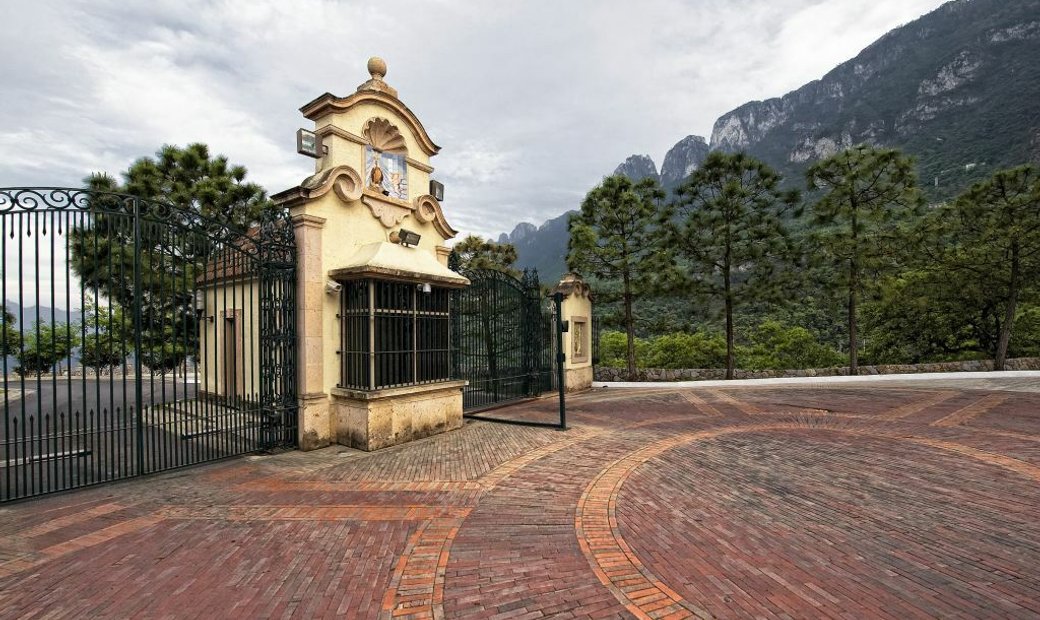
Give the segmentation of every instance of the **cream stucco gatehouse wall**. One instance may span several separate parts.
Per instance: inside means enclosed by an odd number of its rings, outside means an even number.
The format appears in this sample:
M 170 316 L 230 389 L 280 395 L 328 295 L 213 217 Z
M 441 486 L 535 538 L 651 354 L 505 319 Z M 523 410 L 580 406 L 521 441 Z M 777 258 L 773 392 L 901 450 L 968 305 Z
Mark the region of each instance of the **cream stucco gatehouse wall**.
M 449 224 L 431 185 L 431 158 L 440 150 L 414 113 L 398 99 L 397 91 L 385 82 L 386 62 L 374 57 L 367 62 L 370 78 L 345 98 L 326 93 L 301 107 L 302 114 L 313 122 L 318 148 L 314 174 L 295 187 L 271 196 L 276 204 L 290 211 L 297 244 L 297 389 L 299 405 L 298 446 L 306 451 L 336 443 L 365 450 L 375 450 L 461 427 L 463 422 L 463 382 L 452 375 L 450 291 L 468 286 L 468 279 L 448 268 L 449 242 L 457 233 Z M 571 327 L 565 335 L 565 385 L 568 391 L 591 386 L 591 298 L 586 284 L 570 273 L 554 290 L 563 295 L 563 315 Z M 255 282 L 230 275 L 212 279 L 200 296 L 200 306 L 212 306 L 217 298 L 248 300 L 255 296 Z M 222 358 L 219 350 L 203 373 L 207 391 L 219 396 L 236 384 L 219 362 L 234 352 L 230 348 Z M 222 315 L 203 322 L 201 336 L 221 346 L 221 325 L 250 324 L 233 302 Z M 247 363 L 235 372 L 250 376 L 257 371 Z

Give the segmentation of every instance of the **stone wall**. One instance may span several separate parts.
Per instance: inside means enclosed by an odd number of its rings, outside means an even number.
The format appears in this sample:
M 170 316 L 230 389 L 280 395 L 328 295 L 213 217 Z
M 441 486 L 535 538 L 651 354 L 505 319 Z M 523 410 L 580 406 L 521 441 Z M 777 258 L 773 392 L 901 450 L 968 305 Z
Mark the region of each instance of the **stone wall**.
M 935 363 L 908 365 L 894 365 L 860 366 L 859 375 L 880 375 L 948 372 L 972 372 L 993 370 L 993 360 L 975 360 L 971 361 Z M 637 381 L 666 381 L 721 380 L 725 378 L 725 369 L 639 369 Z M 749 379 L 803 377 L 844 376 L 849 374 L 849 367 L 835 367 L 831 368 L 792 370 L 764 370 L 758 371 L 734 370 L 734 379 Z M 626 370 L 621 368 L 596 367 L 594 380 L 610 382 L 628 380 Z M 1005 370 L 1040 370 L 1040 358 L 1018 358 L 1006 360 Z

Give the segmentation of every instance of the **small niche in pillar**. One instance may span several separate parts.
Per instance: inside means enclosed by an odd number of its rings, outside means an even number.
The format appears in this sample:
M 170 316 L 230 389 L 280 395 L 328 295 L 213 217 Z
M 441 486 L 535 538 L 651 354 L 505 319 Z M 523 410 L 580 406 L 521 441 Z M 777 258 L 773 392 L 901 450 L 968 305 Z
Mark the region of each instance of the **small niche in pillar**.
M 571 326 L 571 358 L 574 363 L 579 363 L 588 362 L 590 346 L 589 340 L 588 318 L 583 316 L 575 316 L 570 318 Z

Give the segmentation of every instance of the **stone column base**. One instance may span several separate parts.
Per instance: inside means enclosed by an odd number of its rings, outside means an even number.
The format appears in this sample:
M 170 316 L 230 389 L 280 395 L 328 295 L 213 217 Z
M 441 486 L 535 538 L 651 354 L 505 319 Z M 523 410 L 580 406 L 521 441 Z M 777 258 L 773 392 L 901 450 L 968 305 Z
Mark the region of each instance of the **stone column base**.
M 330 409 L 337 443 L 367 451 L 393 446 L 461 427 L 462 423 L 464 381 L 451 381 L 440 383 L 372 391 L 360 391 L 337 388 L 332 390 Z
M 591 365 L 580 368 L 565 369 L 564 374 L 566 392 L 574 392 L 586 390 L 591 388 L 593 380 L 593 369 Z
M 299 406 L 298 421 L 298 445 L 300 450 L 305 451 L 313 450 L 329 446 L 334 439 L 331 434 L 329 403 L 327 394 L 322 393 L 300 395 L 298 402 Z

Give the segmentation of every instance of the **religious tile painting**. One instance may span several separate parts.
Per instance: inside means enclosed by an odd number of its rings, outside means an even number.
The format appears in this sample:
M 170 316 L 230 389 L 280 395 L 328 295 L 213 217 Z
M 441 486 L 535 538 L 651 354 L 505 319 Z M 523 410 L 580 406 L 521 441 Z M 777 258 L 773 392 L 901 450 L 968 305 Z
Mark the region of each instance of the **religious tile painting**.
M 407 168 L 404 155 L 377 151 L 370 146 L 366 146 L 365 155 L 365 169 L 366 187 L 393 198 L 408 201 Z

